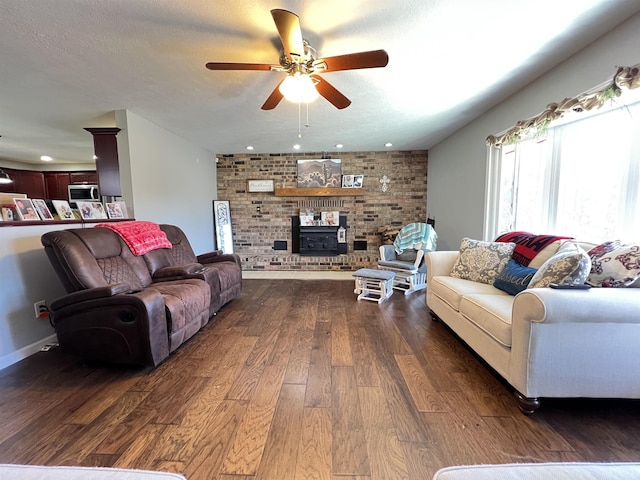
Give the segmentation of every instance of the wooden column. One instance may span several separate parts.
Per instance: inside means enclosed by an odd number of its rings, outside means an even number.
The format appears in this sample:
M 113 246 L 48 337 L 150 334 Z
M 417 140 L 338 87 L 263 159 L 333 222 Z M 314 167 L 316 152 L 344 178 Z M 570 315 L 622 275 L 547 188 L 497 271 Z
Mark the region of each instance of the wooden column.
M 121 129 L 114 127 L 102 127 L 98 128 L 84 128 L 93 135 L 94 145 L 94 151 L 96 158 L 96 167 L 100 192 L 101 196 L 121 196 L 121 190 L 118 151 L 116 136 Z

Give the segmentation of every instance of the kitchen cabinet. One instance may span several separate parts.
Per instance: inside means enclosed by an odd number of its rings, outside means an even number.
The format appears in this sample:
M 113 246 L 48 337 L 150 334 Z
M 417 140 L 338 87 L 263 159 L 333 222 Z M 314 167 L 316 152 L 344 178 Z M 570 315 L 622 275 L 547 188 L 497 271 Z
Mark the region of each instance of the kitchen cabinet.
M 17 192 L 26 194 L 28 198 L 35 198 L 42 199 L 46 197 L 46 190 L 43 172 L 23 170 L 14 170 L 15 174 L 14 183 L 14 191 Z
M 46 189 L 46 199 L 64 200 L 68 200 L 68 186 L 70 182 L 70 174 L 68 173 L 48 172 L 44 174 Z
M 75 184 L 79 183 L 92 184 L 98 184 L 98 177 L 96 172 L 69 172 L 70 183 Z
M 46 172 L 27 170 L 20 170 L 2 167 L 2 170 L 6 172 L 13 181 L 13 183 L 0 186 L 0 191 L 10 193 L 22 193 L 26 194 L 28 198 L 40 198 L 45 199 L 68 200 L 68 185 L 72 183 L 76 183 L 97 184 L 97 173 L 94 171 L 68 171 L 62 172 L 58 171 L 50 172 Z

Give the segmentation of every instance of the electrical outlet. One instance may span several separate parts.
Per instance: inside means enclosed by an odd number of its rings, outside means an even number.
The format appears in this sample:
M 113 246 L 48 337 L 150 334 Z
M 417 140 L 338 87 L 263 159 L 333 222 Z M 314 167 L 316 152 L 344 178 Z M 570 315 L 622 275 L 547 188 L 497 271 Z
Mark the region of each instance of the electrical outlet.
M 40 314 L 44 311 L 46 310 L 46 300 L 42 300 L 35 303 L 34 304 L 34 309 L 36 318 L 40 318 Z

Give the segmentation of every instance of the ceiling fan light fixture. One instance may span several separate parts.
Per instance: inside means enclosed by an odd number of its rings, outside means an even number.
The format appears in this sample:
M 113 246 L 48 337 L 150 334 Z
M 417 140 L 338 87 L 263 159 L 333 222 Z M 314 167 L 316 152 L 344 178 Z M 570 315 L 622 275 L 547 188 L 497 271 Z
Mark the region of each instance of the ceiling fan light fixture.
M 310 103 L 317 99 L 319 95 L 312 78 L 307 74 L 296 72 L 295 74 L 287 76 L 280 85 L 279 90 L 286 99 L 294 103 Z
M 10 178 L 8 174 L 1 169 L 0 170 L 0 184 L 9 184 L 13 182 Z

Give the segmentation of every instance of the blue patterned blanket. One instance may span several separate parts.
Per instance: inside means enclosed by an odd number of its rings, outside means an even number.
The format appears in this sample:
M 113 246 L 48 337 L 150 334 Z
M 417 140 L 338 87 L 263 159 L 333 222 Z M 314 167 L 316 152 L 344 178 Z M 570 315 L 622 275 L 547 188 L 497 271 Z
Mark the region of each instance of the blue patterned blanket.
M 403 227 L 398 234 L 394 242 L 394 247 L 397 254 L 401 254 L 406 248 L 413 248 L 419 250 L 428 250 L 432 251 L 436 250 L 437 235 L 432 226 L 425 223 L 412 223 Z

